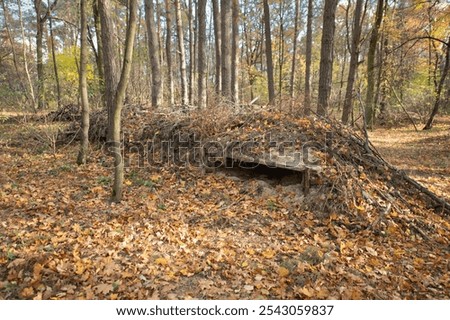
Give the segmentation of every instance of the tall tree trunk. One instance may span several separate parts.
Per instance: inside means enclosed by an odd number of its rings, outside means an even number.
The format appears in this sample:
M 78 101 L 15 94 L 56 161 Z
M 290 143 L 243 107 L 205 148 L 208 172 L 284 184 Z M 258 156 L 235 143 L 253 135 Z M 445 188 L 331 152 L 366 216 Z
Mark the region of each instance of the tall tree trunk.
M 44 24 L 45 20 L 42 20 L 41 11 L 41 0 L 35 0 L 34 5 L 35 3 L 36 19 L 37 19 L 36 24 L 36 50 L 37 72 L 37 80 L 38 102 L 38 109 L 44 109 L 46 105 L 45 98 L 45 77 L 43 61 L 43 32 Z
M 293 99 L 294 97 L 294 84 L 295 80 L 296 62 L 297 48 L 298 28 L 300 16 L 300 12 L 301 0 L 296 0 L 295 3 L 295 14 L 294 29 L 293 40 L 292 38 L 293 44 L 293 50 L 292 57 L 291 70 L 289 86 L 289 90 L 290 98 Z
M 152 77 L 152 103 L 153 107 L 160 107 L 163 102 L 162 79 L 161 75 L 160 58 L 159 39 L 157 35 L 155 21 L 154 13 L 155 13 L 153 0 L 145 0 L 145 17 L 147 29 L 148 39 L 148 48 L 152 69 L 151 67 Z
M 48 5 L 47 10 L 43 13 L 42 0 L 33 0 L 36 16 L 36 61 L 37 67 L 38 85 L 37 83 L 38 91 L 38 108 L 42 109 L 46 107 L 45 94 L 45 74 L 43 60 L 43 43 L 44 29 L 45 23 L 49 16 L 49 13 L 53 11 L 54 8 L 57 4 L 58 0 L 54 0 L 51 5 Z
M 284 62 L 285 58 L 284 57 L 285 44 L 284 33 L 284 1 L 280 1 L 279 4 L 279 32 L 278 59 L 278 93 L 280 97 L 282 96 L 283 92 L 283 74 Z
M 105 86 L 106 106 L 108 114 L 108 136 L 107 140 L 111 141 L 113 138 L 112 132 L 113 128 L 113 121 L 114 117 L 113 113 L 115 102 L 115 96 L 119 80 L 119 67 L 116 58 L 117 54 L 116 47 L 116 41 L 114 23 L 112 19 L 111 14 L 113 11 L 110 0 L 99 0 L 98 4 L 99 6 L 99 12 L 101 24 L 101 36 L 103 51 L 103 62 Z
M 166 47 L 165 45 L 166 54 L 167 70 L 169 90 L 169 98 L 170 104 L 172 107 L 175 103 L 174 96 L 174 89 L 172 63 L 172 16 L 170 4 L 170 0 L 165 0 L 166 20 Z
M 337 111 L 339 111 L 342 103 L 342 94 L 344 86 L 345 81 L 344 79 L 346 70 L 348 54 L 347 53 L 351 51 L 351 42 L 350 38 L 351 34 L 349 23 L 350 19 L 349 20 L 349 15 L 350 9 L 352 5 L 352 1 L 349 0 L 345 9 L 345 45 L 343 45 L 343 57 L 342 61 L 339 61 L 340 69 L 340 73 L 339 71 L 340 76 L 338 96 L 337 103 L 338 103 L 338 107 Z
M 365 118 L 368 128 L 373 128 L 373 123 L 375 107 L 374 95 L 375 87 L 375 61 L 376 49 L 378 41 L 379 30 L 381 26 L 383 18 L 384 0 L 378 0 L 375 19 L 375 23 L 372 29 L 369 45 L 367 60 L 367 91 L 366 95 L 365 108 Z
M 221 93 L 221 36 L 221 17 L 219 9 L 219 1 L 212 1 L 213 9 L 213 21 L 214 29 L 215 51 L 215 90 L 218 95 Z
M 181 90 L 182 104 L 184 105 L 188 104 L 188 87 L 186 69 L 186 59 L 184 43 L 184 36 L 182 20 L 180 0 L 175 0 L 176 20 L 177 27 L 178 45 L 178 50 L 180 61 Z
M 77 162 L 79 165 L 86 164 L 89 145 L 89 110 L 89 106 L 86 71 L 88 59 L 88 44 L 87 35 L 88 31 L 87 27 L 86 4 L 86 0 L 80 0 L 80 22 L 81 36 L 80 40 L 81 44 L 80 53 L 79 85 L 79 91 L 82 109 L 81 128 L 81 138 L 80 149 L 78 155 Z
M 55 79 L 57 95 L 57 103 L 58 109 L 61 105 L 61 89 L 59 76 L 57 63 L 55 50 L 54 37 L 52 16 L 52 14 L 49 10 L 48 15 L 49 28 L 50 36 L 50 41 L 52 57 L 53 64 L 53 68 Z M 48 2 L 48 8 L 50 5 L 49 0 Z
M 423 130 L 427 130 L 431 129 L 433 124 L 434 118 L 436 115 L 438 113 L 441 99 L 441 95 L 445 82 L 447 76 L 449 72 L 450 66 L 450 36 L 447 43 L 446 48 L 445 61 L 444 66 L 441 72 L 441 77 L 437 88 L 435 94 L 435 100 L 433 109 L 427 122 Z
M 195 49 L 194 32 L 194 20 L 195 22 L 194 15 L 193 0 L 188 0 L 188 23 L 189 45 L 189 73 L 188 77 L 189 79 L 189 83 L 188 100 L 190 105 L 194 104 L 193 103 L 194 82 L 195 52 L 194 54 Z
M 265 51 L 267 67 L 268 85 L 269 104 L 273 104 L 275 99 L 274 78 L 274 70 L 273 66 L 272 47 L 271 32 L 270 23 L 270 12 L 268 2 L 268 0 L 263 0 L 264 12 L 264 16 L 265 38 Z
M 222 78 L 221 84 L 222 88 L 222 95 L 228 100 L 232 101 L 231 92 L 231 44 L 232 22 L 232 0 L 221 0 L 221 64 L 222 70 L 221 74 Z
M 237 105 L 239 104 L 239 59 L 239 0 L 232 0 L 232 42 L 231 75 L 231 94 L 233 103 Z
M 112 202 L 121 202 L 123 191 L 124 167 L 124 162 L 122 157 L 122 153 L 120 137 L 121 125 L 121 114 L 123 107 L 125 96 L 130 74 L 137 23 L 138 0 L 129 0 L 129 16 L 127 26 L 123 63 L 119 81 L 116 92 L 113 97 L 113 108 L 112 112 L 113 118 L 111 134 L 112 138 L 112 146 L 111 150 L 114 156 L 114 180 L 112 194 Z M 100 0 L 100 10 L 102 19 L 102 31 L 108 30 L 108 26 L 104 25 L 103 23 L 109 21 L 109 16 L 111 11 L 105 11 L 105 9 L 110 8 L 110 0 Z M 112 44 L 107 43 L 110 39 L 104 37 L 104 53 L 105 77 L 106 75 L 106 69 L 110 69 L 109 64 L 115 64 L 112 60 L 108 60 L 111 52 L 108 52 L 113 48 Z M 106 82 L 107 91 L 109 92 L 111 84 Z
M 308 0 L 307 26 L 306 41 L 306 55 L 305 60 L 306 58 L 305 67 L 305 91 L 304 104 L 305 114 L 308 115 L 311 109 L 311 75 L 312 53 L 312 30 L 313 8 L 313 0 Z
M 7 36 L 9 41 L 11 45 L 11 49 L 13 57 L 13 63 L 16 73 L 21 89 L 24 93 L 27 100 L 30 100 L 30 98 L 23 82 L 21 72 L 19 69 L 18 56 L 16 52 L 16 48 L 11 31 L 9 23 L 9 12 L 7 6 L 6 8 L 5 0 L 1 0 L 4 16 L 4 22 Z
M 358 64 L 359 54 L 359 44 L 360 40 L 362 23 L 361 19 L 363 4 L 364 0 L 357 0 L 355 9 L 354 13 L 353 26 L 353 30 L 351 46 L 350 66 L 349 69 L 347 85 L 346 92 L 343 109 L 342 118 L 342 123 L 347 124 L 352 107 L 353 89 L 354 83 L 356 76 Z
M 321 55 L 319 75 L 319 87 L 318 98 L 317 113 L 322 116 L 327 116 L 330 94 L 331 94 L 333 59 L 335 25 L 335 17 L 338 0 L 325 0 L 321 46 Z
M 207 0 L 199 0 L 198 3 L 198 104 L 200 108 L 206 108 L 207 101 L 206 88 L 206 73 L 207 69 L 206 56 L 206 27 L 207 23 L 206 18 L 206 4 Z
M 21 27 L 22 45 L 22 54 L 24 63 L 24 67 L 27 78 L 29 89 L 31 101 L 30 100 L 33 110 L 36 111 L 36 100 L 33 85 L 30 74 L 28 65 L 27 52 L 25 32 L 25 28 L 24 28 L 22 11 L 21 0 L 17 0 L 18 9 L 20 26 Z
M 105 90 L 104 76 L 103 55 L 103 48 L 101 36 L 101 31 L 100 18 L 98 8 L 98 0 L 93 0 L 92 4 L 94 20 L 94 25 L 96 37 L 97 49 L 96 61 L 98 77 L 98 82 L 103 101 L 104 100 Z

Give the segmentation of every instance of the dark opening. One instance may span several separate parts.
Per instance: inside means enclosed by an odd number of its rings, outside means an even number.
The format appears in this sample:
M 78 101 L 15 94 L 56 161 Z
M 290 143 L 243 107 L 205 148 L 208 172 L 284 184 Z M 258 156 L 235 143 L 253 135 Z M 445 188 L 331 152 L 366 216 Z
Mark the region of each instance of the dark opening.
M 273 185 L 279 184 L 286 185 L 301 184 L 303 177 L 302 172 L 286 169 L 287 168 L 271 167 L 253 162 L 247 162 L 235 160 L 227 157 L 225 165 L 221 164 L 218 168 L 224 174 L 237 177 L 241 179 L 252 179 L 263 180 L 269 182 Z

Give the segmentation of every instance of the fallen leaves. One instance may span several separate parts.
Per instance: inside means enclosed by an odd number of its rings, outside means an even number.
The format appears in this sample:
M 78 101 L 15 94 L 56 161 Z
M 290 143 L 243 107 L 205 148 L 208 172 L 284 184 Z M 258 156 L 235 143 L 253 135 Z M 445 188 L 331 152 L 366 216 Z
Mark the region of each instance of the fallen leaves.
M 100 284 L 94 287 L 94 289 L 97 294 L 101 294 L 106 295 L 112 291 L 113 290 L 113 286 L 111 284 L 103 283 L 105 284 Z
M 155 262 L 157 265 L 166 266 L 168 265 L 168 263 L 167 259 L 160 257 L 161 258 L 157 258 L 155 261 Z
M 277 193 L 269 200 L 258 197 L 252 188 L 252 177 L 245 180 L 233 179 L 225 174 L 200 175 L 196 170 L 159 167 L 149 170 L 131 168 L 126 174 L 125 201 L 112 207 L 109 203 L 109 169 L 102 166 L 102 154 L 93 154 L 92 162 L 85 166 L 68 168 L 76 151 L 76 147 L 67 147 L 67 153 L 52 158 L 30 153 L 25 157 L 0 155 L 0 171 L 11 179 L 0 190 L 0 298 L 13 299 L 324 299 L 441 299 L 449 299 L 448 251 L 450 226 L 446 220 L 418 204 L 415 212 L 393 208 L 386 216 L 381 211 L 369 217 L 379 222 L 380 229 L 372 230 L 365 220 L 366 206 L 355 201 L 357 216 L 334 211 L 327 214 L 292 206 Z M 430 236 L 426 240 L 410 226 L 411 222 Z M 298 125 L 311 130 L 315 124 L 303 119 Z M 370 172 L 357 174 L 358 179 L 370 179 Z M 364 197 L 375 199 L 376 195 L 367 193 Z M 325 202 L 332 195 L 323 194 Z
M 276 255 L 276 251 L 272 249 L 268 248 L 270 249 L 266 249 L 262 254 L 266 259 L 271 259 Z
M 278 269 L 278 273 L 280 277 L 284 277 L 283 278 L 288 276 L 290 272 L 289 271 L 288 269 L 284 267 L 281 267 Z

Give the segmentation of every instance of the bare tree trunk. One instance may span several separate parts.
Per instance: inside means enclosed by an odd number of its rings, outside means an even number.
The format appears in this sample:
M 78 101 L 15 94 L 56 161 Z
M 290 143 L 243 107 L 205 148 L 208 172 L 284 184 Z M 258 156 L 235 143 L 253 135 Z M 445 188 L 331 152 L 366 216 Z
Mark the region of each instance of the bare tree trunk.
M 41 18 L 40 0 L 38 0 L 36 6 L 37 25 L 36 28 L 36 48 L 37 70 L 37 75 L 38 105 L 38 109 L 44 109 L 46 105 L 45 100 L 45 77 L 43 61 L 43 24 Z
M 334 38 L 335 26 L 335 17 L 338 0 L 325 0 L 325 3 L 323 19 L 323 26 L 321 46 L 321 55 L 319 75 L 319 89 L 318 98 L 317 113 L 322 116 L 327 116 L 330 94 L 331 94 L 333 59 Z
M 184 105 L 188 104 L 188 87 L 186 71 L 186 59 L 184 43 L 184 36 L 182 20 L 180 0 L 175 0 L 176 20 L 177 27 L 178 43 L 178 49 L 180 61 L 181 88 L 182 104 Z
M 348 122 L 350 113 L 352 109 L 353 88 L 358 66 L 359 52 L 359 45 L 361 33 L 362 22 L 361 18 L 363 5 L 363 0 L 357 0 L 355 9 L 354 13 L 353 28 L 352 40 L 351 45 L 351 49 L 350 64 L 346 92 L 343 109 L 342 117 L 342 121 L 345 125 Z
M 130 0 L 129 5 L 129 15 L 125 41 L 125 45 L 122 69 L 119 82 L 117 86 L 117 90 L 114 96 L 112 131 L 112 152 L 114 156 L 114 180 L 112 194 L 112 202 L 120 202 L 122 198 L 124 173 L 124 162 L 122 157 L 122 153 L 120 137 L 121 125 L 121 114 L 123 106 L 130 74 L 137 23 L 138 1 L 136 0 Z M 112 46 L 104 42 L 105 72 L 106 70 L 106 66 L 113 61 L 106 60 L 108 55 L 107 52 L 107 48 L 111 49 Z M 104 9 L 109 7 L 109 0 L 100 0 L 100 7 Z M 110 11 L 102 13 L 109 15 Z M 108 29 L 102 25 L 102 30 Z M 102 22 L 109 20 L 102 18 Z M 109 86 L 108 81 L 105 86 Z
M 7 36 L 9 41 L 11 45 L 11 49 L 13 57 L 13 63 L 16 73 L 21 89 L 24 93 L 27 100 L 30 100 L 30 97 L 28 95 L 27 91 L 23 82 L 22 79 L 21 73 L 19 69 L 18 56 L 16 52 L 15 45 L 8 20 L 9 12 L 6 6 L 5 1 L 6 0 L 1 0 L 4 16 L 4 22 Z
M 384 0 L 378 0 L 377 5 L 375 20 L 375 24 L 372 30 L 369 45 L 367 60 L 367 91 L 366 95 L 365 108 L 365 117 L 368 128 L 373 128 L 374 111 L 374 107 L 375 103 L 374 99 L 375 83 L 375 61 L 376 49 L 378 41 L 379 30 L 381 26 L 383 17 L 384 4 Z
M 206 71 L 207 67 L 206 58 L 206 23 L 207 25 L 206 16 L 206 4 L 207 0 L 199 0 L 198 3 L 198 104 L 200 108 L 206 108 L 207 101 L 206 88 Z
M 36 111 L 36 100 L 33 85 L 30 74 L 28 64 L 27 54 L 26 43 L 25 38 L 26 40 L 23 19 L 21 3 L 21 0 L 17 0 L 18 9 L 20 26 L 21 26 L 22 44 L 22 52 L 25 72 L 26 74 L 30 92 L 31 104 L 34 111 Z
M 295 80 L 296 62 L 297 48 L 298 28 L 300 16 L 300 12 L 301 0 L 296 0 L 295 3 L 295 19 L 294 24 L 293 45 L 293 51 L 292 56 L 291 71 L 290 78 L 289 89 L 290 99 L 294 98 L 294 84 Z
M 441 73 L 441 77 L 437 88 L 435 94 L 435 100 L 433 109 L 427 122 L 423 130 L 428 130 L 432 128 L 434 119 L 439 110 L 440 103 L 441 99 L 441 95 L 445 82 L 447 76 L 450 68 L 450 36 L 449 38 L 446 47 L 445 61 L 444 66 Z
M 78 155 L 77 162 L 79 165 L 86 164 L 89 145 L 89 108 L 86 71 L 88 59 L 87 35 L 88 31 L 87 28 L 86 5 L 86 0 L 80 0 L 80 19 L 81 39 L 80 58 L 79 81 L 79 91 L 82 109 L 81 130 L 81 138 L 80 149 Z
M 101 36 L 103 51 L 103 58 L 104 76 L 105 86 L 106 106 L 108 114 L 108 136 L 107 140 L 110 141 L 113 139 L 112 133 L 113 127 L 113 120 L 114 118 L 113 113 L 115 102 L 115 96 L 119 80 L 119 67 L 117 64 L 116 55 L 117 55 L 114 23 L 110 15 L 113 11 L 110 0 L 98 0 L 99 10 L 101 25 Z
M 213 23 L 214 27 L 215 49 L 215 90 L 218 95 L 221 93 L 221 36 L 221 16 L 219 10 L 219 1 L 212 1 L 213 9 Z
M 101 37 L 101 31 L 100 18 L 98 8 L 98 0 L 93 0 L 92 4 L 93 8 L 94 24 L 97 43 L 97 51 L 96 60 L 98 76 L 99 86 L 101 95 L 104 100 L 105 90 L 104 76 L 103 55 L 103 49 Z
M 193 4 L 193 0 L 188 0 L 188 24 L 189 46 L 189 73 L 188 77 L 189 79 L 189 83 L 188 100 L 190 105 L 194 104 L 193 103 L 194 81 L 194 67 L 195 55 L 194 50 L 195 52 L 194 35 L 194 21 Z
M 37 65 L 38 85 L 38 108 L 42 109 L 46 107 L 45 94 L 45 73 L 43 61 L 43 41 L 44 29 L 45 23 L 49 16 L 49 14 L 54 8 L 57 4 L 58 0 L 54 0 L 52 4 L 48 5 L 47 9 L 45 13 L 43 13 L 42 0 L 34 0 L 33 4 L 35 9 L 36 17 L 36 59 Z
M 148 46 L 150 59 L 152 68 L 151 67 L 152 77 L 152 103 L 153 107 L 160 107 L 163 102 L 162 79 L 161 75 L 160 58 L 159 40 L 156 31 L 155 19 L 154 14 L 155 13 L 153 0 L 145 0 L 145 17 L 147 29 L 148 39 Z
M 233 103 L 237 105 L 239 104 L 239 84 L 238 80 L 239 74 L 239 0 L 232 0 L 232 44 L 231 75 L 231 94 Z
M 232 100 L 231 93 L 231 44 L 232 22 L 232 9 L 231 0 L 221 0 L 221 65 L 222 69 L 221 73 L 222 79 L 221 83 L 222 89 L 222 96 L 229 100 Z
M 306 55 L 305 78 L 305 91 L 304 104 L 305 114 L 308 115 L 311 109 L 311 73 L 312 51 L 312 29 L 313 7 L 313 0 L 308 0 L 307 26 L 306 43 Z
M 275 99 L 274 78 L 274 70 L 273 66 L 272 47 L 271 32 L 270 23 L 270 12 L 268 2 L 268 0 L 263 0 L 264 11 L 264 15 L 265 37 L 265 49 L 267 67 L 268 85 L 269 104 L 273 104 Z
M 278 57 L 278 93 L 280 97 L 282 96 L 283 92 L 283 71 L 285 58 L 284 57 L 285 46 L 284 31 L 284 1 L 280 1 L 279 4 L 279 34 Z
M 166 20 L 166 55 L 167 69 L 169 89 L 169 100 L 172 107 L 175 103 L 174 96 L 174 89 L 172 63 L 172 17 L 170 5 L 170 0 L 165 0 Z
M 52 14 L 49 10 L 48 15 L 49 26 L 50 38 L 50 42 L 52 55 L 53 67 L 53 71 L 54 71 L 57 95 L 57 103 L 58 109 L 61 105 L 61 89 L 59 76 L 57 63 L 55 51 L 54 36 L 53 29 Z M 50 5 L 49 0 L 48 2 L 48 8 Z
M 43 28 L 44 26 L 42 21 L 41 10 L 41 0 L 36 0 L 34 1 L 36 16 L 36 51 L 37 73 L 38 109 L 44 109 L 46 104 L 45 103 L 45 78 L 43 60 Z

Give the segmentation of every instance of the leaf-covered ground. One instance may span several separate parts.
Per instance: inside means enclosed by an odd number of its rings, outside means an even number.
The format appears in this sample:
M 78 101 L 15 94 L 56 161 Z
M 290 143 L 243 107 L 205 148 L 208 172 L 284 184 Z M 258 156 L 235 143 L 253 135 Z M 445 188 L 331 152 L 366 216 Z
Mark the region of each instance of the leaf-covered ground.
M 429 211 L 417 212 L 430 221 L 430 225 L 439 225 L 433 237 L 427 237 L 428 225 L 415 225 L 418 230 L 394 223 L 387 225 L 387 233 L 377 234 L 366 228 L 358 228 L 358 219 L 331 214 L 325 218 L 287 203 L 282 193 L 261 194 L 258 180 L 237 178 L 224 173 L 204 174 L 197 168 L 181 169 L 173 167 L 128 168 L 124 201 L 119 204 L 109 204 L 111 169 L 105 165 L 105 156 L 98 150 L 92 150 L 92 160 L 87 166 L 75 166 L 77 146 L 65 146 L 52 155 L 51 135 L 36 135 L 39 130 L 48 132 L 51 128 L 34 124 L 1 124 L 0 132 L 0 298 L 5 299 L 299 299 L 307 298 L 328 299 L 450 299 L 450 225 L 448 218 Z M 430 185 L 439 191 L 444 189 L 430 181 Z M 393 210 L 389 214 L 393 220 L 399 213 Z M 400 158 L 405 158 L 409 151 L 404 150 Z M 442 179 L 448 181 L 448 171 Z M 433 154 L 427 152 L 426 156 L 433 158 Z M 433 142 L 433 133 L 428 136 Z
M 388 160 L 397 167 L 406 171 L 409 175 L 428 187 L 435 193 L 450 200 L 450 116 L 444 116 L 437 119 L 432 130 L 420 131 L 416 132 L 412 126 L 389 129 L 377 129 L 370 133 L 371 140 Z

